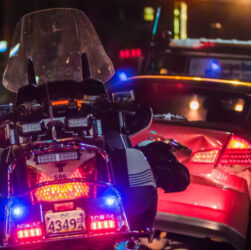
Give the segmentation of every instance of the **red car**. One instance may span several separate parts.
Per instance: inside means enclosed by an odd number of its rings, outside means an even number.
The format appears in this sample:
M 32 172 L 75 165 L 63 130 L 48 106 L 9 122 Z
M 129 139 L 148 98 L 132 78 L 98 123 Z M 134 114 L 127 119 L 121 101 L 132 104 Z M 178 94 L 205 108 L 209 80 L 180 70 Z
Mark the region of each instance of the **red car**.
M 118 99 L 126 101 L 135 101 L 152 107 L 154 114 L 154 118 L 150 127 L 143 132 L 132 136 L 131 140 L 134 145 L 146 140 L 164 140 L 172 138 L 183 144 L 192 150 L 190 158 L 184 162 L 182 158 L 177 158 L 189 168 L 191 179 L 191 183 L 185 191 L 178 193 L 165 193 L 159 189 L 158 213 L 156 219 L 156 228 L 161 231 L 173 232 L 181 234 L 199 237 L 205 237 L 230 243 L 237 249 L 242 249 L 245 243 L 249 218 L 249 208 L 251 189 L 251 132 L 250 128 L 251 122 L 251 83 L 247 83 L 238 81 L 222 80 L 194 77 L 170 76 L 137 76 L 123 82 L 109 85 L 108 88 L 114 99 Z

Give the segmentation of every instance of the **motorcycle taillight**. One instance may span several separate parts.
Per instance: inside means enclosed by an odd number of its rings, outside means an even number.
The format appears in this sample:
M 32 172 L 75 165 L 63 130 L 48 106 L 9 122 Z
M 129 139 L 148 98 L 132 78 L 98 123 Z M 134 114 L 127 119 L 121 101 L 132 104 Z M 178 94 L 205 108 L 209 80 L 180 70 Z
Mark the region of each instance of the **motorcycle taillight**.
M 53 179 L 45 173 L 40 171 L 33 168 L 27 168 L 27 175 L 29 186 L 30 188 L 39 184 L 47 184 L 40 187 L 36 188 L 34 192 L 33 192 L 35 196 L 37 201 L 59 201 L 70 200 L 89 196 L 89 186 L 87 183 L 79 181 L 69 181 L 70 179 L 81 178 L 86 179 L 86 174 L 82 167 L 76 169 L 72 172 L 68 178 L 65 178 L 65 183 L 49 184 L 56 179 Z
M 30 241 L 37 240 L 43 237 L 43 235 L 44 235 L 42 226 L 40 222 L 34 222 L 32 223 L 22 224 L 18 224 L 16 227 L 16 237 L 18 241 Z
M 101 215 L 94 215 L 90 216 L 90 230 L 94 232 L 101 232 L 112 231 L 116 231 L 118 227 L 117 220 L 113 214 L 103 214 Z
M 88 197 L 89 195 L 89 187 L 86 183 L 80 182 L 66 182 L 68 183 L 53 184 L 44 186 L 37 188 L 35 192 L 34 193 L 37 200 L 38 201 L 55 201 L 70 200 L 79 198 L 84 197 Z

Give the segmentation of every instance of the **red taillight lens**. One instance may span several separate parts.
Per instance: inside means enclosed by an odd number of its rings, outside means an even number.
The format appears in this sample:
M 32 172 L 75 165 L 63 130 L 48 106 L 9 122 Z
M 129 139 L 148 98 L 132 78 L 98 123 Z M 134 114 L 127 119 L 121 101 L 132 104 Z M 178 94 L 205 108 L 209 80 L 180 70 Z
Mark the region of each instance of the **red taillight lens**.
M 250 165 L 251 163 L 251 145 L 249 142 L 242 138 L 235 136 L 231 136 L 230 140 L 229 140 L 228 144 L 220 158 L 219 163 L 221 165 Z
M 88 197 L 89 195 L 89 187 L 86 183 L 78 182 L 69 182 L 71 183 L 54 184 L 41 187 L 37 188 L 35 192 L 35 196 L 38 201 L 56 201 L 67 200 L 76 199 L 82 197 Z
M 116 227 L 115 220 L 105 220 L 103 221 L 97 221 L 91 222 L 91 230 L 96 230 L 111 229 L 115 229 Z
M 83 173 L 83 170 L 79 168 L 77 168 L 77 170 L 76 168 L 72 174 L 71 173 L 70 179 L 75 178 L 84 178 L 85 177 L 85 173 Z
M 23 240 L 34 239 L 41 238 L 43 235 L 43 231 L 41 227 L 40 223 L 36 222 L 38 223 L 26 224 L 17 225 L 17 239 L 19 240 Z
M 109 231 L 118 229 L 117 228 L 117 224 L 115 219 L 113 215 L 98 215 L 94 216 L 91 216 L 90 227 L 91 230 L 94 231 L 102 230 L 103 231 L 107 230 Z
M 218 149 L 214 149 L 212 150 L 204 151 L 195 153 L 192 157 L 192 162 L 199 163 L 215 163 L 218 155 L 219 151 Z
M 129 49 L 121 50 L 119 51 L 119 55 L 120 59 L 129 58 L 135 58 L 140 57 L 142 56 L 142 52 L 140 48 L 135 48 L 137 49 Z

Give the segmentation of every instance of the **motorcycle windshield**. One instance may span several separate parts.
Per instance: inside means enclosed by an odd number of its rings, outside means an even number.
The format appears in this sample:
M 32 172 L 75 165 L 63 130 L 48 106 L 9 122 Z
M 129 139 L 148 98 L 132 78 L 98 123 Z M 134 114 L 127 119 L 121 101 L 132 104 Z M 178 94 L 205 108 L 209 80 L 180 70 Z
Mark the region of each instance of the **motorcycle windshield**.
M 49 9 L 31 13 L 23 17 L 17 25 L 14 33 L 8 63 L 3 76 L 3 85 L 9 90 L 16 93 L 20 87 L 28 84 L 27 67 L 27 60 L 30 59 L 33 61 L 37 85 L 48 82 L 70 80 L 79 81 L 83 81 L 82 72 L 82 66 L 81 57 L 82 53 L 86 53 L 89 64 L 91 78 L 100 80 L 104 82 L 110 79 L 114 73 L 114 68 L 104 49 L 94 28 L 86 16 L 82 11 L 75 9 L 61 9 Z

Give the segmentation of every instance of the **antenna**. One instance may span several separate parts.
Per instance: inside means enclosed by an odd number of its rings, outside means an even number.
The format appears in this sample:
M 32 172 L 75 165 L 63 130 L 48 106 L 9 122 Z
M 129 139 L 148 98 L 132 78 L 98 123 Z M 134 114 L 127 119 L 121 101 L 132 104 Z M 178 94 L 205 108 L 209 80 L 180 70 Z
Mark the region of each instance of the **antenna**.
M 27 60 L 27 68 L 28 84 L 31 85 L 36 85 L 36 80 L 34 66 L 33 62 L 29 57 Z
M 83 80 L 86 80 L 90 78 L 90 71 L 89 64 L 88 60 L 87 55 L 86 53 L 82 53 L 81 57 L 82 65 L 82 74 Z

